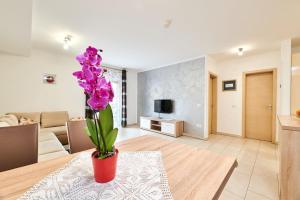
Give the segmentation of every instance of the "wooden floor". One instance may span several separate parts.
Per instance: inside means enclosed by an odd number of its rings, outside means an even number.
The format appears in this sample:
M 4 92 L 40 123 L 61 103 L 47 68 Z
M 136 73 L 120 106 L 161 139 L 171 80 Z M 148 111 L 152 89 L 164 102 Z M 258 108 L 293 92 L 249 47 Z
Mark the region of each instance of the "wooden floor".
M 199 140 L 188 137 L 173 138 L 171 137 L 160 135 L 161 137 L 197 147 L 210 150 L 220 154 L 231 155 L 237 157 L 239 165 L 232 175 L 223 192 L 219 200 L 278 200 L 278 172 L 277 146 L 268 142 L 264 142 L 256 140 L 218 135 L 211 135 L 208 141 Z M 146 134 L 154 134 L 135 127 L 131 128 L 126 128 L 121 130 L 118 140 L 122 140 Z
M 235 156 L 238 161 L 239 166 L 235 169 L 233 174 L 226 185 L 224 190 L 220 197 L 221 200 L 274 200 L 278 199 L 278 181 L 277 177 L 278 171 L 277 165 L 278 161 L 276 151 L 276 145 L 266 142 L 249 139 L 217 135 L 211 135 L 207 141 L 185 137 L 174 138 L 142 130 L 135 127 L 129 128 L 121 129 L 118 137 L 118 141 L 122 141 L 131 138 L 143 135 L 150 135 L 154 134 L 157 136 L 180 143 L 187 144 L 197 149 L 206 149 L 221 154 Z M 33 180 L 32 178 L 26 182 L 22 181 L 16 185 L 24 184 Z M 49 172 L 54 170 L 49 167 Z M 17 180 L 12 180 L 8 179 L 8 181 L 15 181 Z M 14 175 L 18 177 L 18 174 Z

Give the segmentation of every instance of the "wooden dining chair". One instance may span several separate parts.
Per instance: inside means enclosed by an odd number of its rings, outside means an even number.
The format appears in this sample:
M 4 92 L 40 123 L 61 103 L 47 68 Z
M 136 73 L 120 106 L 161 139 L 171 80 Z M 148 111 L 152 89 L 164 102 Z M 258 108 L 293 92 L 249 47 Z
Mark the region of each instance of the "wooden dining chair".
M 38 159 L 38 125 L 36 122 L 35 124 L 23 125 L 3 127 L 0 127 L 0 172 L 23 166 L 32 164 L 37 163 Z
M 91 141 L 84 131 L 86 130 L 84 130 L 86 126 L 86 121 L 84 120 L 79 120 L 75 121 L 68 121 L 67 124 L 67 132 L 70 148 L 70 153 L 74 153 L 90 149 L 94 148 L 95 146 Z

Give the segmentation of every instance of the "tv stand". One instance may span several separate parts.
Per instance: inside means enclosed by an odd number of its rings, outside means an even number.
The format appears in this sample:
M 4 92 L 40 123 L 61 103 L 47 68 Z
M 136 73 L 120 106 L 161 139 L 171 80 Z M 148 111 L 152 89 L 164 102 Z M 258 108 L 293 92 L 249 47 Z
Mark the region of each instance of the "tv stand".
M 162 116 L 161 118 L 160 113 L 158 113 L 158 118 L 161 119 L 162 119 Z
M 159 133 L 175 137 L 178 137 L 182 135 L 183 131 L 183 121 L 172 119 L 173 120 L 168 120 L 159 118 L 151 117 L 140 117 L 140 128 L 143 129 Z

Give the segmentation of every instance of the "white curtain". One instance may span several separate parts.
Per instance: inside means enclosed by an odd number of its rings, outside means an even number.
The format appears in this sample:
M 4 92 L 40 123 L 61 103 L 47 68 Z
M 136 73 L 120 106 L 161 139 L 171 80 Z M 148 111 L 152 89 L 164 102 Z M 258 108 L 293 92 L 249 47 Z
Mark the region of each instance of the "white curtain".
M 104 74 L 104 75 L 112 84 L 113 89 L 114 93 L 114 98 L 112 103 L 109 104 L 111 105 L 114 118 L 114 127 L 121 127 L 121 123 L 122 107 L 122 72 L 119 70 L 108 68 L 104 68 L 107 70 Z

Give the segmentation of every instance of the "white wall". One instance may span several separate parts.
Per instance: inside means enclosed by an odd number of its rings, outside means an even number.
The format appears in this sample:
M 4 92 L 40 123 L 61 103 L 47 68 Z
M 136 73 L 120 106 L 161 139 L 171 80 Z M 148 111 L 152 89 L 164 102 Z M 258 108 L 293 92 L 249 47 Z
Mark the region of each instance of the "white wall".
M 281 89 L 280 100 L 280 108 L 278 113 L 282 115 L 290 115 L 291 111 L 290 106 L 291 84 L 291 69 L 292 71 L 291 64 L 292 53 L 291 55 L 292 48 L 291 41 L 292 40 L 288 39 L 281 42 L 281 57 L 280 74 L 279 78 L 280 78 Z
M 217 127 L 217 131 L 221 133 L 225 133 L 237 135 L 242 136 L 242 78 L 243 72 L 265 69 L 274 68 L 279 68 L 281 64 L 281 53 L 278 49 L 278 51 L 269 52 L 257 55 L 247 57 L 243 57 L 231 60 L 228 60 L 216 63 L 218 71 L 218 106 Z M 236 78 L 237 82 L 237 90 L 224 92 L 222 90 L 222 80 L 231 80 Z M 279 76 L 277 85 L 278 83 L 277 100 L 280 96 L 279 85 Z M 277 109 L 279 109 L 279 101 L 277 101 Z
M 137 122 L 137 71 L 133 70 L 127 70 L 127 124 L 129 125 L 138 123 Z
M 0 87 L 1 93 L 0 114 L 8 112 L 50 111 L 67 110 L 71 117 L 80 116 L 84 116 L 84 96 L 82 91 L 77 84 L 76 79 L 72 76 L 72 72 L 81 69 L 73 56 L 55 54 L 46 52 L 42 50 L 32 50 L 30 57 L 23 57 L 4 54 L 0 54 Z M 44 73 L 51 73 L 57 75 L 57 83 L 52 85 L 42 83 L 42 77 Z
M 73 72 L 81 69 L 74 56 L 51 53 L 43 50 L 33 49 L 30 57 L 26 57 L 4 54 L 0 54 L 0 89 L 1 93 L 0 114 L 11 112 L 51 111 L 66 110 L 69 112 L 70 117 L 84 116 L 84 106 L 85 98 L 82 90 L 78 85 L 76 79 L 72 75 Z M 129 124 L 133 124 L 137 123 L 137 72 L 133 70 L 128 70 L 127 76 L 127 100 L 128 106 L 127 110 L 128 114 L 127 119 Z M 42 83 L 42 77 L 44 73 L 56 74 L 57 83 L 52 85 Z
M 295 116 L 296 112 L 300 107 L 300 92 L 299 88 L 300 84 L 300 48 L 298 47 L 292 49 L 293 53 L 292 54 L 292 70 L 291 89 L 291 114 Z

